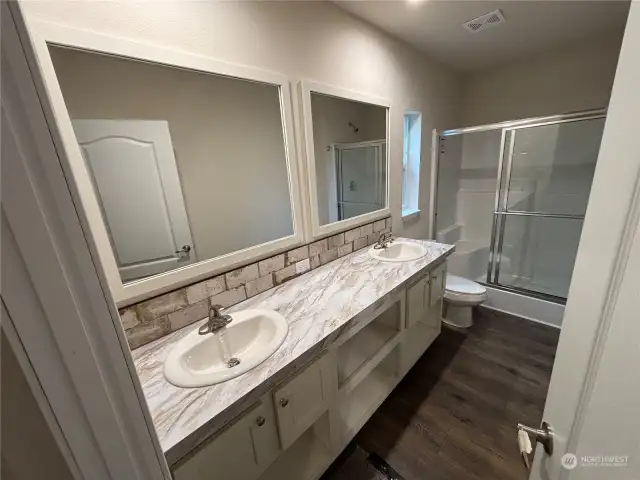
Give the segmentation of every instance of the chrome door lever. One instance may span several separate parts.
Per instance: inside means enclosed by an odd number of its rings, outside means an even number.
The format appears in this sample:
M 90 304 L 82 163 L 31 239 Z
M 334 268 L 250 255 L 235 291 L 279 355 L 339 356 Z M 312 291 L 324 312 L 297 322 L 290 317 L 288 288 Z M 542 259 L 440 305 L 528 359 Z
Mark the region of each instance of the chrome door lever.
M 549 424 L 546 422 L 542 422 L 540 429 L 533 428 L 519 423 L 517 427 L 518 431 L 523 430 L 532 437 L 532 439 L 541 444 L 548 455 L 553 455 L 553 443 L 554 445 L 553 436 L 554 436 L 553 431 Z
M 189 252 L 190 252 L 192 247 L 189 245 L 185 245 L 180 249 L 175 251 L 175 252 L 178 256 L 182 256 L 183 255 L 188 256 Z

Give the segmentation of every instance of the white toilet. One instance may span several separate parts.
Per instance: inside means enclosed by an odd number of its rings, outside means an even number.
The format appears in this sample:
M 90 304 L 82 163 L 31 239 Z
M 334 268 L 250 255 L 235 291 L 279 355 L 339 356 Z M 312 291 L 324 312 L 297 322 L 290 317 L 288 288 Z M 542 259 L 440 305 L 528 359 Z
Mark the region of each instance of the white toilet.
M 451 326 L 459 328 L 467 328 L 471 327 L 473 323 L 472 316 L 472 309 L 484 302 L 487 298 L 487 292 L 486 288 L 474 281 L 458 276 L 447 274 L 446 279 L 446 285 L 444 297 L 444 307 L 443 322 Z

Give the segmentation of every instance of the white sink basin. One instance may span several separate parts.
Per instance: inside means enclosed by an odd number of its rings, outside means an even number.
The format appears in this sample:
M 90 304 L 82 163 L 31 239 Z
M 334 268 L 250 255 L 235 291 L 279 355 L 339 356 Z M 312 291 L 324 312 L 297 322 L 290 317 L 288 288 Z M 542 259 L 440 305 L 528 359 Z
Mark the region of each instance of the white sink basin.
M 164 363 L 164 375 L 169 382 L 179 387 L 200 387 L 224 382 L 245 373 L 263 362 L 275 352 L 283 342 L 288 332 L 288 323 L 281 314 L 271 310 L 253 309 L 230 314 L 232 321 L 218 332 L 200 335 L 197 327 L 173 347 Z M 239 360 L 240 363 L 230 368 L 228 363 L 229 357 Z M 227 358 L 223 355 L 226 349 Z
M 394 242 L 390 244 L 385 248 L 376 249 L 374 246 L 369 251 L 370 256 L 381 261 L 394 262 L 400 262 L 416 260 L 426 255 L 427 249 L 423 246 L 419 244 L 400 240 L 394 240 Z

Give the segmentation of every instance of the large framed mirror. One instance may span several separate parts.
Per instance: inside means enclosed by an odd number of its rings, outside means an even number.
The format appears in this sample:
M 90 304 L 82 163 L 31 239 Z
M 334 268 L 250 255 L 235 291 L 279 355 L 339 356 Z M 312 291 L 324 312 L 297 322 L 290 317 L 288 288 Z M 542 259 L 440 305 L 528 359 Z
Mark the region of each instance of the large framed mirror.
M 225 63 L 204 57 L 39 22 L 35 34 L 38 55 L 60 134 L 58 145 L 68 159 L 70 172 L 112 291 L 120 307 L 196 281 L 301 244 L 303 240 L 297 160 L 294 145 L 289 79 L 280 74 Z
M 389 215 L 389 118 L 390 102 L 384 99 L 316 82 L 302 81 L 300 85 L 302 104 L 310 204 L 311 236 L 317 238 L 358 226 Z

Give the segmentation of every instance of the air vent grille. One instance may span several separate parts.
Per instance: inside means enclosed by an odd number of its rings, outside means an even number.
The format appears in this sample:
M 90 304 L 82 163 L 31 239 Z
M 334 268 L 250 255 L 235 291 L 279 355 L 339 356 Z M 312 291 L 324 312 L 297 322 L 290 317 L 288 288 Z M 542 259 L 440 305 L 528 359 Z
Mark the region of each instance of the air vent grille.
M 497 26 L 505 22 L 506 20 L 500 9 L 494 11 L 473 19 L 464 23 L 463 22 L 463 27 L 473 33 L 476 33 L 485 29 Z

